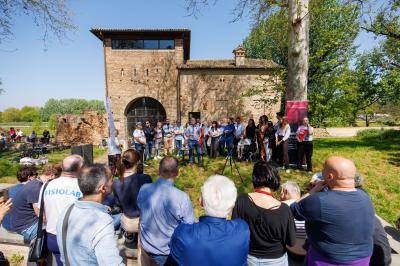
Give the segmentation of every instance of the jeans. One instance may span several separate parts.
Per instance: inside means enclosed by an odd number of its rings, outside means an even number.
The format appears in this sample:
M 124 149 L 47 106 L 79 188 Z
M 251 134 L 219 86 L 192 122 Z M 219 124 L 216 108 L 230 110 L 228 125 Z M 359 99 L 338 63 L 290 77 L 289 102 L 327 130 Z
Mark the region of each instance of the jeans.
M 139 143 L 134 142 L 136 143 L 134 143 L 135 149 L 136 151 L 141 152 L 143 150 L 144 146 L 143 144 Z
M 198 163 L 201 163 L 201 147 L 197 140 L 190 140 L 189 138 L 188 142 L 189 146 L 189 163 L 193 163 L 193 153 L 194 153 L 193 149 L 196 148 L 196 152 L 198 161 Z
M 170 255 L 162 255 L 148 254 L 153 260 L 156 264 L 162 266 L 166 264 L 168 260 L 169 256 Z
M 265 155 L 265 161 L 268 162 L 271 160 L 272 152 L 271 148 L 270 147 L 269 142 L 265 142 L 267 143 L 264 143 Z
M 121 225 L 121 219 L 122 213 L 118 213 L 120 214 L 114 214 L 110 216 L 112 217 L 114 224 L 114 230 L 116 230 L 116 231 L 120 229 Z
M 152 159 L 152 155 L 153 141 L 147 141 L 146 144 L 144 156 L 144 160 L 147 161 L 145 160 L 150 160 Z
M 57 266 L 63 266 L 63 264 L 61 261 L 61 256 L 59 248 L 57 242 L 57 236 L 50 233 L 47 233 L 47 245 L 50 252 L 52 252 L 55 257 L 57 262 Z
M 247 261 L 247 265 L 250 266 L 269 266 L 267 265 L 276 266 L 288 266 L 288 260 L 287 253 L 285 253 L 282 257 L 275 259 L 267 259 L 259 258 L 249 255 L 248 254 Z
M 232 137 L 225 137 L 225 138 L 220 140 L 220 151 L 221 155 L 227 155 L 225 154 L 232 155 L 233 147 L 234 143 L 234 138 Z M 225 146 L 227 149 L 227 153 L 225 153 Z
M 37 221 L 33 223 L 30 227 L 21 232 L 21 234 L 24 238 L 24 242 L 25 241 L 27 242 L 32 240 L 37 237 L 38 223 L 38 219 Z
M 182 156 L 182 144 L 183 140 L 175 139 L 175 145 L 177 152 L 177 154 Z
M 161 155 L 160 151 L 161 153 L 162 138 L 158 139 L 156 139 L 155 144 L 155 156 L 159 156 Z

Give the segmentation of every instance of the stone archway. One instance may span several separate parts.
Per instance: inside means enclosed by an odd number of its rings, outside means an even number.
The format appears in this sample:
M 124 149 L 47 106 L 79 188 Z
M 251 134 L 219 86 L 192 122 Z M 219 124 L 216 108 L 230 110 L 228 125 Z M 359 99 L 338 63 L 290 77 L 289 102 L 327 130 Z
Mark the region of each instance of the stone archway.
M 133 131 L 137 122 L 141 122 L 143 123 L 148 119 L 151 121 L 153 126 L 159 121 L 166 121 L 166 113 L 165 109 L 161 103 L 154 98 L 146 97 L 142 97 L 134 100 L 130 102 L 127 106 L 125 113 L 127 130 L 128 136 L 132 136 Z

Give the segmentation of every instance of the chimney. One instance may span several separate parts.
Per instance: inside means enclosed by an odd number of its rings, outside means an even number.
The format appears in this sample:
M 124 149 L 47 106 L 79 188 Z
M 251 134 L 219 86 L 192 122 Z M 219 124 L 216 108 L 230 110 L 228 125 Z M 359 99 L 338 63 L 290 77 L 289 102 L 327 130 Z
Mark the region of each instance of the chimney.
M 233 50 L 233 51 L 235 58 L 235 65 L 237 66 L 241 66 L 245 64 L 245 50 L 240 44 L 240 46 Z

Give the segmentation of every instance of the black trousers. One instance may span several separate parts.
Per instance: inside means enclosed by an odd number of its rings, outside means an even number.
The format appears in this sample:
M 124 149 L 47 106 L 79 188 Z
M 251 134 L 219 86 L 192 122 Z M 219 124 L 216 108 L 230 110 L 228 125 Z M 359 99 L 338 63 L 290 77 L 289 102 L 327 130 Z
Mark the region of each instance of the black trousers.
M 277 157 L 278 162 L 280 166 L 285 166 L 283 167 L 288 168 L 289 166 L 288 146 L 288 140 L 284 140 L 286 141 L 281 142 L 277 147 L 278 156 Z M 282 136 L 278 136 L 278 141 L 282 140 L 283 138 Z
M 308 171 L 312 171 L 312 159 L 313 149 L 313 145 L 312 141 L 304 141 L 302 142 L 298 142 L 298 147 L 297 145 L 298 151 L 298 161 L 297 166 L 300 170 L 302 168 L 304 157 L 306 158 L 307 170 Z

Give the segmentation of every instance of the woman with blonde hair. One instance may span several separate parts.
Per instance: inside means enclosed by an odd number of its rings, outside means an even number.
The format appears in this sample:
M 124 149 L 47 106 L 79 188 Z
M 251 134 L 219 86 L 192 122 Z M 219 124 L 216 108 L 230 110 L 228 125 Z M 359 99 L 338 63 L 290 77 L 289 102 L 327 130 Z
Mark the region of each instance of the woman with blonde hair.
M 141 173 L 137 173 L 137 169 L 140 159 L 141 154 L 139 152 L 132 149 L 127 149 L 122 155 L 118 165 L 119 180 L 115 180 L 113 184 L 113 191 L 116 206 L 120 207 L 122 211 L 121 221 L 121 225 L 125 233 L 125 240 L 128 242 L 133 242 L 135 238 L 137 238 L 139 219 L 139 209 L 137 205 L 137 197 L 142 186 L 147 183 L 152 183 L 151 177 L 149 175 Z

